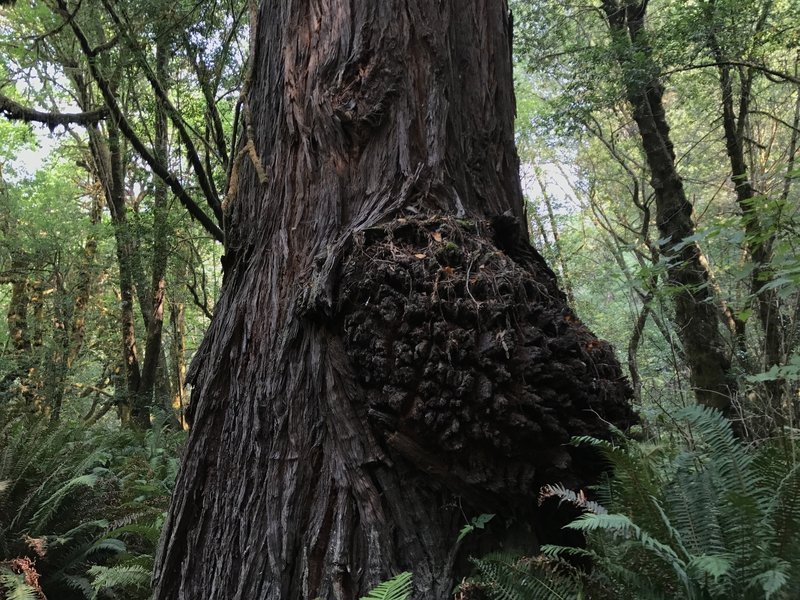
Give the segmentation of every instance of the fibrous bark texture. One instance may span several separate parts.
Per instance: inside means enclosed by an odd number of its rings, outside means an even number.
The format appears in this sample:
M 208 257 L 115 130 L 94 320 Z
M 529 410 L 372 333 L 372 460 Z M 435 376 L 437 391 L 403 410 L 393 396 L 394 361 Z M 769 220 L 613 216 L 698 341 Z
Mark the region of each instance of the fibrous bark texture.
M 624 427 L 632 418 L 625 402 L 629 390 L 606 344 L 595 339 L 566 306 L 551 271 L 528 244 L 513 136 L 514 109 L 508 12 L 504 1 L 344 0 L 302 3 L 272 0 L 260 6 L 253 77 L 248 101 L 257 152 L 269 177 L 265 182 L 251 161 L 243 161 L 237 196 L 228 208 L 224 288 L 209 331 L 190 369 L 192 431 L 164 533 L 155 575 L 156 599 L 355 598 L 379 581 L 406 568 L 414 572 L 415 598 L 449 598 L 469 548 L 454 542 L 466 515 L 500 514 L 490 535 L 498 543 L 535 545 L 535 539 L 518 540 L 534 519 L 536 485 L 546 481 L 584 482 L 591 467 L 564 446 L 571 434 L 606 434 L 604 419 Z

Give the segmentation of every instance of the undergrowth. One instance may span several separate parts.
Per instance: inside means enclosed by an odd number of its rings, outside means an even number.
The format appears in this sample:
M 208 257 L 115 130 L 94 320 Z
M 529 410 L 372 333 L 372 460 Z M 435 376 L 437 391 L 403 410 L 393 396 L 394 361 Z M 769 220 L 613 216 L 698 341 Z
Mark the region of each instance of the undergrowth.
M 582 494 L 553 485 L 543 489 L 543 497 L 556 497 L 581 509 L 584 513 L 566 527 L 585 533 L 586 547 L 543 546 L 539 557 L 531 558 L 496 554 L 474 560 L 475 573 L 458 591 L 462 598 L 517 599 L 599 599 L 628 598 L 644 600 L 683 598 L 690 600 L 737 599 L 792 599 L 800 597 L 800 464 L 796 461 L 797 443 L 789 438 L 750 447 L 735 437 L 731 425 L 718 411 L 696 405 L 681 412 L 677 418 L 687 435 L 682 444 L 644 443 L 621 440 L 617 443 L 590 438 L 577 438 L 574 443 L 593 446 L 609 460 L 614 474 L 595 490 L 596 503 Z M 591 564 L 591 568 L 577 568 L 575 564 Z
M 169 433 L 159 426 L 143 434 L 97 426 L 86 430 L 80 424 L 51 422 L 28 416 L 17 416 L 6 419 L 0 415 L 0 469 L 0 598 L 52 598 L 78 600 L 108 597 L 131 599 L 148 598 L 153 558 L 178 465 L 176 456 L 184 434 Z

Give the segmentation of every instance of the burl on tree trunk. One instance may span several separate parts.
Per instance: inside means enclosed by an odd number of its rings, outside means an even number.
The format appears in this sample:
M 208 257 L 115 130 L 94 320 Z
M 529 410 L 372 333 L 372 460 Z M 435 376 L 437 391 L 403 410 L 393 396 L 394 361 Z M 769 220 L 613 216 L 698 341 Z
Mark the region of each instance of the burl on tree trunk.
M 487 540 L 529 548 L 536 545 L 535 494 L 543 482 L 580 484 L 594 469 L 566 445 L 573 434 L 607 435 L 608 422 L 625 427 L 631 420 L 628 387 L 608 345 L 592 336 L 567 306 L 551 272 L 528 242 L 513 131 L 514 107 L 508 9 L 504 1 L 338 0 L 298 3 L 274 0 L 261 3 L 249 103 L 256 153 L 269 177 L 265 182 L 248 158 L 242 166 L 237 196 L 228 208 L 226 278 L 212 325 L 192 365 L 192 431 L 165 530 L 155 575 L 156 599 L 353 598 L 400 570 L 414 571 L 416 598 L 448 598 L 472 548 L 454 541 L 467 516 L 497 513 Z

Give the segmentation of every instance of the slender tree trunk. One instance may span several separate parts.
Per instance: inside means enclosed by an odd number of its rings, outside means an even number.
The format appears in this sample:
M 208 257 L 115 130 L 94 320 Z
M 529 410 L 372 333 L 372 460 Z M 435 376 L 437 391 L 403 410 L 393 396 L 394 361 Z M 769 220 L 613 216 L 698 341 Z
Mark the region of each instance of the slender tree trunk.
M 172 385 L 173 395 L 171 409 L 178 419 L 182 428 L 186 427 L 185 415 L 186 403 L 186 378 L 185 355 L 186 351 L 185 342 L 185 304 L 173 301 L 170 305 L 171 309 L 172 345 Z
M 149 406 L 153 404 L 159 363 L 161 356 L 161 346 L 166 296 L 166 277 L 168 242 L 168 209 L 167 205 L 168 191 L 167 184 L 157 177 L 154 181 L 153 228 L 153 252 L 151 272 L 151 291 L 148 296 L 151 301 L 145 320 L 147 331 L 144 358 L 138 395 L 137 423 L 146 428 L 149 424 Z M 163 164 L 168 164 L 168 135 L 166 110 L 161 101 L 157 101 L 155 124 L 154 153 L 157 160 Z M 166 73 L 168 61 L 168 49 L 165 35 L 160 35 L 156 45 L 156 76 L 166 90 Z
M 134 302 L 135 292 L 134 245 L 127 216 L 122 159 L 122 152 L 119 132 L 113 124 L 108 125 L 108 145 L 110 176 L 110 193 L 109 202 L 116 243 L 116 251 L 119 271 L 120 299 L 120 327 L 122 346 L 122 366 L 126 391 L 120 410 L 122 421 L 132 420 L 136 424 L 144 424 L 145 414 L 149 415 L 146 406 L 142 406 L 139 392 L 141 385 L 141 377 L 136 339 Z
M 763 333 L 763 362 L 760 366 L 764 371 L 785 361 L 783 326 L 781 319 L 781 303 L 776 289 L 766 286 L 773 278 L 770 266 L 776 231 L 768 232 L 762 227 L 756 200 L 757 194 L 750 179 L 745 154 L 745 138 L 750 109 L 753 69 L 740 69 L 738 115 L 734 105 L 734 87 L 730 67 L 726 63 L 726 57 L 715 33 L 715 16 L 713 12 L 715 5 L 713 1 L 707 5 L 710 30 L 708 40 L 709 49 L 718 63 L 723 122 L 727 153 L 731 168 L 731 179 L 734 185 L 737 201 L 742 217 L 742 223 L 745 234 L 745 248 L 753 266 L 750 284 L 750 290 Z M 785 383 L 780 379 L 765 382 L 768 403 L 779 420 L 782 413 L 781 400 Z
M 21 252 L 13 252 L 9 266 L 10 268 L 11 294 L 8 305 L 7 318 L 9 337 L 16 353 L 21 354 L 28 351 L 32 347 L 28 327 L 28 311 L 30 300 L 28 281 L 28 261 Z
M 10 258 L 8 268 L 1 281 L 12 285 L 6 315 L 8 337 L 14 361 L 0 382 L 2 389 L 13 385 L 24 399 L 25 404 L 35 404 L 35 395 L 27 393 L 32 387 L 29 379 L 32 366 L 31 353 L 32 344 L 29 323 L 29 312 L 32 302 L 29 278 L 30 272 L 30 259 L 21 248 L 17 236 L 17 228 L 18 224 L 5 182 L 0 171 L 0 232 L 8 243 Z
M 95 261 L 98 246 L 96 228 L 100 223 L 102 212 L 102 200 L 99 194 L 94 198 L 91 215 L 90 228 L 82 252 L 80 273 L 75 292 L 74 305 L 72 317 L 69 350 L 67 361 L 67 368 L 71 367 L 82 348 L 86 333 L 86 314 L 96 278 Z
M 595 339 L 567 307 L 550 270 L 528 244 L 513 133 L 514 107 L 508 9 L 504 1 L 353 0 L 307 3 L 266 0 L 261 5 L 248 103 L 254 149 L 243 163 L 228 208 L 224 288 L 211 325 L 187 377 L 193 385 L 190 438 L 163 535 L 155 575 L 155 599 L 354 599 L 380 580 L 405 569 L 414 570 L 415 599 L 447 599 L 472 547 L 454 542 L 465 517 L 489 512 L 517 521 L 508 530 L 499 518 L 485 539 L 532 551 L 536 544 L 533 496 L 544 481 L 580 482 L 596 469 L 570 450 L 566 440 L 579 431 L 607 434 L 605 419 L 623 426 L 630 422 L 629 389 L 607 344 Z
M 690 372 L 690 381 L 698 402 L 725 410 L 731 403 L 732 381 L 729 373 L 730 363 L 718 325 L 716 304 L 709 288 L 709 278 L 697 243 L 688 241 L 695 233 L 691 205 L 684 190 L 681 178 L 676 169 L 675 155 L 664 108 L 662 85 L 647 42 L 644 22 L 647 2 L 604 0 L 603 6 L 618 48 L 618 60 L 625 74 L 627 97 L 633 108 L 633 117 L 639 130 L 651 175 L 651 182 L 656 198 L 656 222 L 660 235 L 665 242 L 661 252 L 669 259 L 668 272 L 669 283 L 675 290 L 675 320 Z
M 561 286 L 566 295 L 567 299 L 570 304 L 574 304 L 574 293 L 568 273 L 566 258 L 563 251 L 560 236 L 550 193 L 548 191 L 545 180 L 538 168 L 535 168 L 535 176 L 542 195 L 542 202 L 544 203 L 553 240 L 553 244 L 555 251 L 561 278 Z M 539 223 L 539 227 L 544 228 Z
M 31 346 L 35 349 L 40 349 L 44 344 L 45 318 L 44 309 L 45 305 L 44 298 L 46 286 L 44 282 L 40 277 L 32 280 L 29 284 L 30 303 L 32 322 L 33 326 L 31 332 Z
M 95 199 L 91 217 L 90 231 L 80 257 L 80 274 L 74 290 L 74 298 L 69 295 L 64 287 L 61 274 L 56 273 L 55 292 L 53 299 L 54 311 L 56 316 L 51 347 L 45 359 L 45 398 L 50 410 L 51 421 L 59 421 L 69 372 L 83 345 L 86 327 L 86 314 L 91 293 L 94 276 L 94 261 L 97 249 L 97 242 L 94 229 L 100 220 L 101 210 L 99 199 Z

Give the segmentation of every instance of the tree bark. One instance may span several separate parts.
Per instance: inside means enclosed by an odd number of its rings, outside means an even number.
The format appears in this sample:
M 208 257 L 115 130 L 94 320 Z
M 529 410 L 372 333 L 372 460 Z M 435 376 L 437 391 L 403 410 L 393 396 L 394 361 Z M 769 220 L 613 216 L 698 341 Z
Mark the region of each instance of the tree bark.
M 465 517 L 487 512 L 502 515 L 487 533 L 499 546 L 535 549 L 534 497 L 539 485 L 548 481 L 585 482 L 598 465 L 582 460 L 566 443 L 577 432 L 607 435 L 607 420 L 625 427 L 633 418 L 626 402 L 630 391 L 607 344 L 595 339 L 568 308 L 549 268 L 528 244 L 513 133 L 514 106 L 508 10 L 504 1 L 354 0 L 308 3 L 267 0 L 261 4 L 247 110 L 251 111 L 256 155 L 265 161 L 266 181 L 251 160 L 243 161 L 235 197 L 227 207 L 225 279 L 213 321 L 187 375 L 193 390 L 190 437 L 163 536 L 154 576 L 156 598 L 260 599 L 355 598 L 386 577 L 406 569 L 414 571 L 414 598 L 449 598 L 470 547 L 454 542 Z
M 774 277 L 770 266 L 777 230 L 767 231 L 762 225 L 757 202 L 757 193 L 750 179 L 748 165 L 745 156 L 745 138 L 749 119 L 754 69 L 739 67 L 739 91 L 738 114 L 734 106 L 734 88 L 730 65 L 726 63 L 726 55 L 715 33 L 716 3 L 711 0 L 706 6 L 708 25 L 708 47 L 718 64 L 723 124 L 727 152 L 731 168 L 731 177 L 742 218 L 742 224 L 745 234 L 745 248 L 753 266 L 750 283 L 750 291 L 763 333 L 763 362 L 760 366 L 764 371 L 785 362 L 784 341 L 784 328 L 781 318 L 781 302 L 777 290 L 768 286 Z M 784 421 L 782 399 L 785 383 L 781 378 L 764 383 L 768 405 L 780 424 Z M 758 21 L 755 36 L 761 31 L 766 21 L 767 11 Z
M 109 124 L 107 149 L 109 154 L 110 180 L 106 182 L 109 193 L 108 200 L 115 237 L 117 261 L 119 270 L 120 302 L 120 329 L 122 345 L 122 359 L 126 392 L 124 403 L 120 407 L 120 414 L 124 423 L 131 419 L 134 423 L 144 424 L 144 414 L 150 415 L 145 407 L 141 406 L 141 398 L 139 392 L 141 385 L 141 374 L 136 341 L 136 324 L 134 307 L 135 291 L 134 241 L 132 237 L 128 220 L 125 194 L 122 149 L 120 143 L 120 135 L 115 125 Z
M 153 405 L 157 374 L 162 350 L 161 346 L 166 298 L 166 279 L 168 244 L 168 187 L 162 179 L 154 178 L 153 224 L 153 251 L 151 269 L 150 294 L 150 306 L 146 307 L 145 323 L 146 329 L 145 353 L 142 368 L 138 402 L 140 406 L 137 412 L 139 425 L 145 427 L 149 426 L 149 406 Z M 154 155 L 161 164 L 168 164 L 168 139 L 167 112 L 162 99 L 157 99 L 155 117 Z M 165 36 L 160 35 L 156 44 L 156 75 L 162 87 L 166 89 L 168 58 L 168 49 Z
M 170 322 L 172 327 L 171 362 L 171 373 L 173 396 L 171 402 L 172 415 L 177 415 L 181 428 L 185 428 L 186 424 L 185 420 L 186 394 L 186 377 L 185 357 L 186 353 L 185 318 L 185 304 L 173 300 L 170 304 L 171 312 Z
M 616 43 L 618 61 L 624 72 L 627 98 L 633 109 L 633 118 L 637 125 L 651 173 L 651 183 L 656 197 L 656 225 L 663 240 L 662 253 L 669 260 L 667 268 L 669 283 L 674 288 L 675 318 L 690 373 L 690 381 L 698 402 L 726 410 L 731 403 L 732 379 L 729 374 L 730 364 L 718 326 L 714 298 L 709 289 L 709 278 L 697 242 L 689 241 L 696 232 L 692 218 L 693 208 L 686 195 L 681 178 L 676 169 L 676 159 L 665 111 L 663 98 L 664 90 L 646 38 L 645 21 L 647 1 L 637 2 L 603 0 L 603 7 Z

